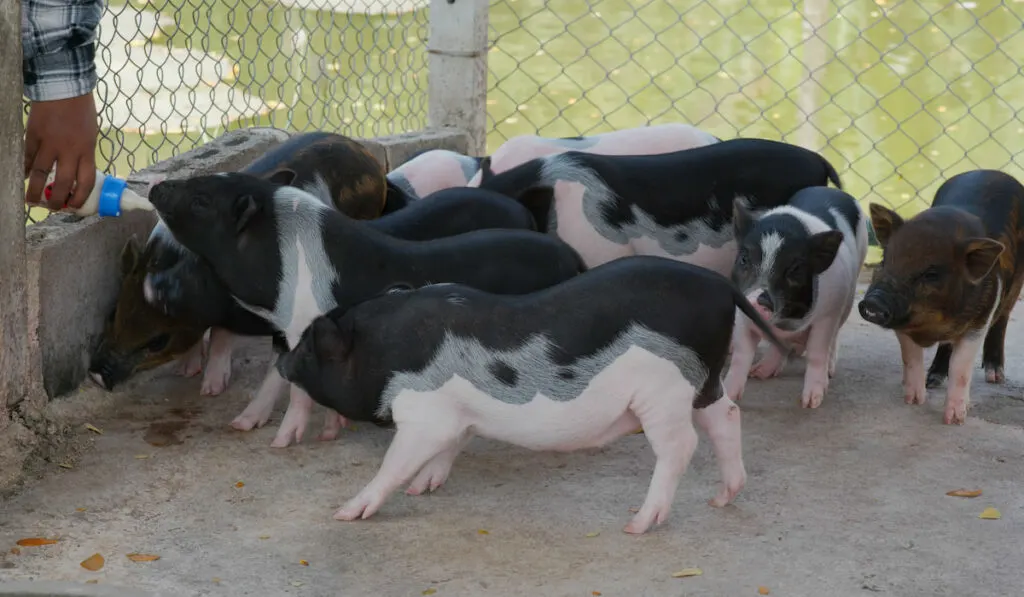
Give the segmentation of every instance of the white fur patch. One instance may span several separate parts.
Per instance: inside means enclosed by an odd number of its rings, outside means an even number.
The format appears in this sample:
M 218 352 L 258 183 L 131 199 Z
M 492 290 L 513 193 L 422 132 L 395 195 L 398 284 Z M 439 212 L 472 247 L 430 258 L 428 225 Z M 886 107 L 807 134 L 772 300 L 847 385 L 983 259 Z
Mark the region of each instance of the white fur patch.
M 763 235 L 760 240 L 760 246 L 762 257 L 759 274 L 762 281 L 767 280 L 773 270 L 778 253 L 782 246 L 784 241 L 783 237 L 777 231 L 772 231 L 767 234 Z

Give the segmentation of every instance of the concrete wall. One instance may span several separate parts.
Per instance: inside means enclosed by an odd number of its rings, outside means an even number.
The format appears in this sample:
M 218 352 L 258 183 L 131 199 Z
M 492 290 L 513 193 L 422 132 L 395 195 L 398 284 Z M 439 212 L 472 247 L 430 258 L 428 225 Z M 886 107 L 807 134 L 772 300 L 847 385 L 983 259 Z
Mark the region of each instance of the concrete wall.
M 46 403 L 75 389 L 85 378 L 90 354 L 97 343 L 106 319 L 114 305 L 119 284 L 119 256 L 124 243 L 134 234 L 144 241 L 156 220 L 153 213 L 127 213 L 119 218 L 80 217 L 58 213 L 28 228 L 26 246 L 21 184 L 21 119 L 1 120 L 0 178 L 6 183 L 5 199 L 0 208 L 0 244 L 4 252 L 0 256 L 0 314 L 4 333 L 0 353 L 0 387 L 4 400 L 0 401 L 0 491 L 14 480 L 28 452 L 44 443 L 36 440 L 61 428 L 47 420 Z M 289 137 L 289 133 L 271 127 L 231 131 L 205 145 L 131 175 L 127 181 L 132 189 L 145 195 L 154 179 L 183 177 L 239 169 Z M 466 153 L 469 135 L 449 128 L 361 140 L 388 171 L 421 151 L 437 147 Z M 5 437 L 4 430 L 12 419 L 31 421 Z M 17 402 L 20 412 L 6 411 Z

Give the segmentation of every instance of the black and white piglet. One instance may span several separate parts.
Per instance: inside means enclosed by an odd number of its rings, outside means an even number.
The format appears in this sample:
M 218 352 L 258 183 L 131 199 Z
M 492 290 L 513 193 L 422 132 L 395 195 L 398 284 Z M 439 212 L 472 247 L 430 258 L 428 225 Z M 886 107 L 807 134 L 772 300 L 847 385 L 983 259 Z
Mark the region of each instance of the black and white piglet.
M 644 155 L 604 155 L 575 151 L 554 154 L 532 160 L 498 174 L 491 172 L 489 158 L 481 160 L 482 187 L 514 197 L 542 185 L 555 188 L 553 207 L 534 214 L 542 230 L 558 236 L 576 249 L 589 267 L 630 255 L 657 255 L 700 265 L 727 276 L 737 252 L 731 223 L 734 199 L 743 198 L 752 210 L 760 211 L 783 205 L 801 188 L 842 184 L 833 166 L 822 155 L 795 145 L 771 140 L 740 138 L 667 153 Z
M 732 273 L 733 281 L 771 324 L 778 335 L 806 352 L 807 363 L 801 402 L 805 408 L 816 408 L 822 401 L 838 359 L 838 333 L 852 311 L 858 277 L 866 256 L 868 241 L 867 219 L 856 199 L 841 190 L 827 187 L 813 187 L 796 192 L 787 205 L 773 209 L 759 217 L 753 216 L 740 201 L 735 204 L 734 225 L 740 246 Z M 737 323 L 729 371 L 725 383 L 727 395 L 735 401 L 741 398 L 748 376 L 764 379 L 777 375 L 786 364 L 786 355 L 773 348 L 756 365 L 752 365 L 761 333 L 744 321 Z
M 658 257 L 634 257 L 608 263 L 547 289 L 520 296 L 500 296 L 456 284 L 437 284 L 413 290 L 390 292 L 347 309 L 336 309 L 314 320 L 295 347 L 277 361 L 282 376 L 305 389 L 314 400 L 350 418 L 395 423 L 397 432 L 376 477 L 334 515 L 346 521 L 371 516 L 397 487 L 411 480 L 409 494 L 435 489 L 447 479 L 453 460 L 474 434 L 533 449 L 566 451 L 601 446 L 642 426 L 657 458 L 645 503 L 624 530 L 638 534 L 667 518 L 678 484 L 698 443 L 692 417 L 709 433 L 724 484 L 711 503 L 720 507 L 730 502 L 744 485 L 739 408 L 723 394 L 720 375 L 726 359 L 737 307 L 771 338 L 773 332 L 728 279 L 707 269 Z
M 499 229 L 481 230 L 423 242 L 395 238 L 333 210 L 308 192 L 292 187 L 283 187 L 237 172 L 160 183 L 151 190 L 150 200 L 177 241 L 207 261 L 235 301 L 283 332 L 290 348 L 296 344 L 301 333 L 315 317 L 337 306 L 346 308 L 401 282 L 413 286 L 446 281 L 459 282 L 500 294 L 519 294 L 548 287 L 585 270 L 579 256 L 565 243 L 536 231 Z M 272 367 L 257 396 L 236 420 L 238 426 L 251 428 L 265 423 L 286 384 Z M 293 386 L 289 407 L 272 445 L 280 448 L 302 439 L 313 402 Z M 333 439 L 345 421 L 329 413 L 321 439 Z

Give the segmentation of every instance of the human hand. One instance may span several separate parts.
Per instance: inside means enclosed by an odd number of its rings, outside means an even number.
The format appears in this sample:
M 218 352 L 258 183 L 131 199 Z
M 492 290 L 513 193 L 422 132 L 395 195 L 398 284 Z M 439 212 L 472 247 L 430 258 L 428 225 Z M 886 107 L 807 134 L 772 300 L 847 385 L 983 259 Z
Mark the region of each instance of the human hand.
M 28 204 L 38 204 L 53 164 L 57 163 L 56 175 L 50 197 L 45 206 L 52 210 L 59 210 L 65 207 L 78 208 L 85 202 L 92 190 L 95 182 L 95 152 L 98 133 L 98 120 L 93 94 L 89 94 L 61 100 L 32 102 L 26 126 L 24 175 L 30 179 L 25 199 Z M 73 188 L 74 194 L 69 198 Z

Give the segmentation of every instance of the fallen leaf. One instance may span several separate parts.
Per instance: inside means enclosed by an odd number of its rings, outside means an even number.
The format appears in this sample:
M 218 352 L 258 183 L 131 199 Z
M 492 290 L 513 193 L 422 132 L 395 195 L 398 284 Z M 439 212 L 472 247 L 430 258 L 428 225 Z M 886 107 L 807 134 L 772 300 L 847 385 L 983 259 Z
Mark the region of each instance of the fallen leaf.
M 629 512 L 633 513 L 637 513 L 639 512 L 639 508 L 635 507 L 631 507 L 630 509 L 629 507 Z
M 295 587 L 300 587 L 304 585 L 304 582 L 300 581 L 292 581 L 291 584 Z
M 429 588 L 422 591 L 421 594 L 426 596 L 435 594 L 438 591 L 434 588 Z
M 299 563 L 300 565 L 305 566 L 309 566 L 309 562 L 305 560 L 300 560 Z
M 96 553 L 80 563 L 81 566 L 86 569 L 94 572 L 102 569 L 105 563 L 105 560 L 101 554 Z
M 759 586 L 758 589 L 758 593 L 761 595 L 769 595 L 770 593 L 770 589 L 764 586 Z
M 85 580 L 86 584 L 98 584 L 100 580 L 96 579 L 91 579 L 89 580 Z
M 86 429 L 100 435 L 104 434 L 103 433 L 103 431 L 91 424 L 86 423 L 85 427 Z
M 221 581 L 222 580 L 218 577 L 215 577 L 210 580 L 214 583 L 215 583 L 219 584 Z
M 87 509 L 83 507 L 79 507 L 81 508 L 76 508 L 76 512 L 85 512 Z
M 699 568 L 688 568 L 676 572 L 671 575 L 674 578 L 683 578 L 695 576 L 699 576 L 703 574 L 702 570 Z
M 600 535 L 600 532 L 598 531 L 594 531 L 596 532 L 591 532 L 586 534 L 585 536 L 588 538 L 591 538 L 596 537 Z
M 10 553 L 13 555 L 20 555 L 21 551 L 18 547 L 13 547 L 15 548 L 11 548 Z
M 599 597 L 603 594 L 599 591 L 592 591 L 592 593 L 591 594 L 596 597 Z
M 70 464 L 64 463 L 60 463 L 58 466 L 65 469 L 73 469 L 73 466 Z
M 958 497 L 971 498 L 978 497 L 982 495 L 982 490 L 980 489 L 973 490 L 963 489 L 958 489 L 946 493 L 947 496 Z
M 58 543 L 58 540 L 47 539 L 43 538 L 27 538 L 16 541 L 17 545 L 25 547 L 32 546 L 37 546 L 50 545 Z
M 481 535 L 488 535 L 489 533 L 488 531 L 483 529 L 479 529 L 477 532 Z
M 133 457 L 136 459 L 147 459 L 151 456 L 148 454 L 138 454 Z
M 258 537 L 261 540 L 265 540 L 270 539 L 270 535 L 262 535 Z
M 245 486 L 244 482 L 238 481 L 235 485 L 236 488 L 241 488 Z
M 641 427 L 631 433 L 633 434 L 643 434 L 644 432 L 643 428 Z
M 979 516 L 980 519 L 995 520 L 1002 518 L 1000 512 L 996 508 L 990 507 L 984 510 Z
M 132 553 L 125 556 L 134 562 L 150 562 L 155 561 L 160 559 L 159 555 L 144 554 L 136 553 Z

